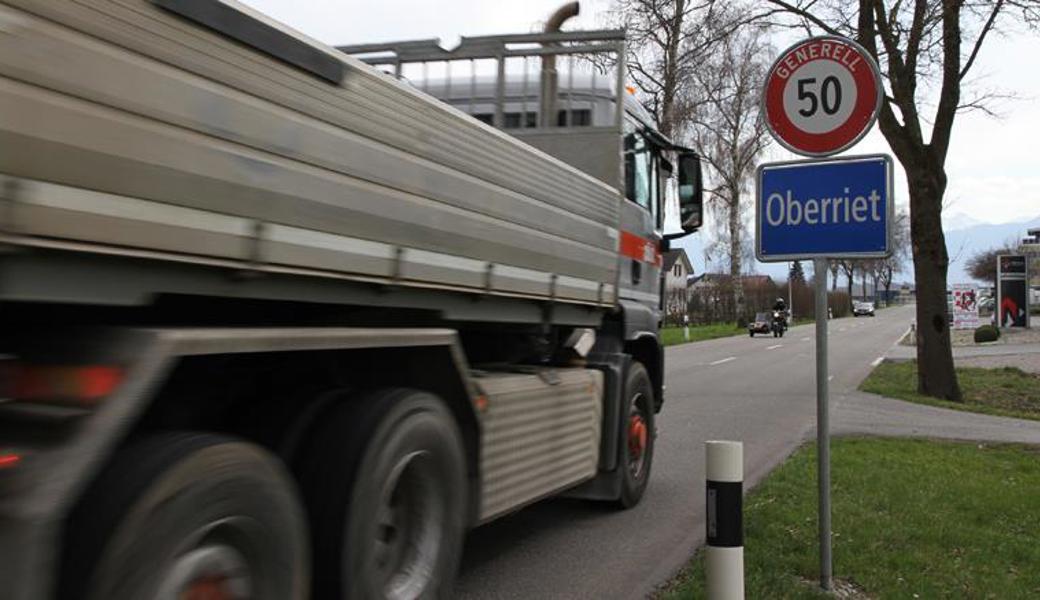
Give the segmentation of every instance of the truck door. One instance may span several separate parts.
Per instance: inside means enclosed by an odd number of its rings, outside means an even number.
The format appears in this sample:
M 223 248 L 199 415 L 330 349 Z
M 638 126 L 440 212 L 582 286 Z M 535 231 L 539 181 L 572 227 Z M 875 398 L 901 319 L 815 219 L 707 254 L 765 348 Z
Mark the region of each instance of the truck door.
M 651 309 L 659 321 L 662 255 L 661 250 L 661 220 L 660 160 L 657 149 L 637 126 L 626 120 L 624 143 L 625 192 L 626 200 L 622 203 L 619 254 L 619 294 L 622 299 L 637 302 Z

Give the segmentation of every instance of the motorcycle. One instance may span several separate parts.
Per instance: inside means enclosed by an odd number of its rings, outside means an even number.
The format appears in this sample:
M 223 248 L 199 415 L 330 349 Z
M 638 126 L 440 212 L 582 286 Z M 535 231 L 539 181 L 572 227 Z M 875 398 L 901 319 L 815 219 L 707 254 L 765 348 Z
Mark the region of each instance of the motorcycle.
M 787 323 L 785 311 L 774 310 L 772 314 L 771 330 L 774 337 L 782 337 L 787 328 Z

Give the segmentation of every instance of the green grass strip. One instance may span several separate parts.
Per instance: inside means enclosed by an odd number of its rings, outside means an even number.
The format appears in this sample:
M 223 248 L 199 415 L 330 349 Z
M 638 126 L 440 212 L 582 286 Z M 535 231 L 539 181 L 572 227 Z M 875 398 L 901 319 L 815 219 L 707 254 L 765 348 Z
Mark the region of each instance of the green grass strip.
M 1040 598 L 1040 450 L 1034 447 L 944 442 L 921 440 L 844 438 L 832 442 L 833 524 L 834 575 L 838 584 L 862 592 L 851 597 L 896 598 Z M 815 445 L 806 445 L 776 470 L 745 500 L 746 598 L 823 598 L 816 587 L 818 575 Z M 687 568 L 658 595 L 668 599 L 704 598 L 704 555 L 700 551 Z
M 955 368 L 964 400 L 960 402 L 951 402 L 917 394 L 917 374 L 915 361 L 902 362 L 883 362 L 861 383 L 860 390 L 913 402 L 966 411 L 1030 419 L 1040 420 L 1040 375 L 1028 373 L 1013 367 L 991 369 L 970 367 Z

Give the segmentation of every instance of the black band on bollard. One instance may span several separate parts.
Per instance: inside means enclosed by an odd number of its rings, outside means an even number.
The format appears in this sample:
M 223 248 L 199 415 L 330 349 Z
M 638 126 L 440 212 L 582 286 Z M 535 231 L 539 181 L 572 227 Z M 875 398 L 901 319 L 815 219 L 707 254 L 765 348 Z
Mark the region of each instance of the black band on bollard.
M 708 480 L 706 488 L 707 528 L 707 545 L 717 547 L 743 547 L 742 498 L 742 482 L 719 482 Z

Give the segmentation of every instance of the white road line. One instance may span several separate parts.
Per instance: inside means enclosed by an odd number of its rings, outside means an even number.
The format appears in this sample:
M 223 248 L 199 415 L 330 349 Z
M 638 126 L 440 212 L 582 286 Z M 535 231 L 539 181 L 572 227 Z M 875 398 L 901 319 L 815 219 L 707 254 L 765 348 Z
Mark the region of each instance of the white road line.
M 709 365 L 716 365 L 725 363 L 731 361 L 736 360 L 736 357 L 730 356 L 732 357 L 729 357 L 712 362 L 709 363 Z
M 784 345 L 782 344 L 775 344 L 777 345 L 773 345 L 766 348 L 766 350 L 770 350 L 782 347 Z
M 809 341 L 812 339 L 808 337 L 804 337 L 806 338 L 802 338 L 801 341 Z
M 844 327 L 838 329 L 839 332 L 843 332 L 847 329 Z
M 871 362 L 871 366 L 874 367 L 878 366 L 884 359 L 884 357 L 882 356 L 878 356 L 875 360 Z
M 833 380 L 834 376 L 833 375 L 829 375 L 831 376 L 828 376 L 828 381 L 829 381 Z

